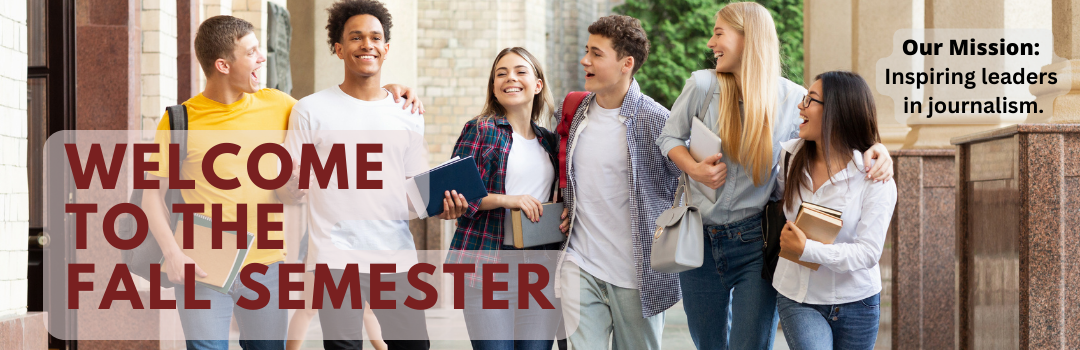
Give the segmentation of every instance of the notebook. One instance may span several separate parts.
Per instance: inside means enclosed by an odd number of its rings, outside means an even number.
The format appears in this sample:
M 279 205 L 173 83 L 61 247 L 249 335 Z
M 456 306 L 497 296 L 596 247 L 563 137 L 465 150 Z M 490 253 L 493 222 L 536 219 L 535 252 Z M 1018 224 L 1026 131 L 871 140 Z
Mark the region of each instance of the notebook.
M 191 258 L 207 275 L 206 277 L 196 277 L 196 281 L 220 293 L 227 293 L 231 288 L 255 239 L 253 234 L 247 233 L 247 246 L 238 249 L 236 245 L 236 231 L 222 231 L 221 249 L 212 249 L 212 221 L 209 217 L 199 214 L 194 214 L 192 223 L 193 233 L 193 249 L 183 249 L 183 234 L 184 222 L 182 218 L 178 223 L 174 239 L 185 255 Z M 165 272 L 164 264 L 160 271 Z
M 479 172 L 472 157 L 461 158 L 456 157 L 429 170 L 407 179 L 406 184 L 406 191 L 414 213 L 418 214 L 419 219 L 438 215 L 443 212 L 443 201 L 446 191 L 455 190 L 464 196 L 467 201 L 473 201 L 487 196 L 486 188 L 480 177 Z
M 566 237 L 559 228 L 561 221 L 561 214 L 565 205 L 561 201 L 557 203 L 543 203 L 543 213 L 538 222 L 533 222 L 519 209 L 511 209 L 504 219 L 504 233 L 503 244 L 513 246 L 519 249 L 553 243 L 562 242 Z
M 698 118 L 692 118 L 690 142 L 689 152 L 695 161 L 699 162 L 708 157 L 720 153 L 721 149 L 721 138 L 713 132 Z M 717 190 L 691 179 L 691 184 L 711 202 L 716 202 L 716 196 Z
M 795 225 L 803 231 L 807 239 L 816 241 L 825 244 L 832 244 L 837 236 L 843 224 L 840 211 L 815 204 L 807 202 L 803 202 L 795 221 Z M 800 261 L 799 256 L 781 249 L 780 256 L 784 258 L 809 268 L 816 271 L 820 266 L 819 264 Z

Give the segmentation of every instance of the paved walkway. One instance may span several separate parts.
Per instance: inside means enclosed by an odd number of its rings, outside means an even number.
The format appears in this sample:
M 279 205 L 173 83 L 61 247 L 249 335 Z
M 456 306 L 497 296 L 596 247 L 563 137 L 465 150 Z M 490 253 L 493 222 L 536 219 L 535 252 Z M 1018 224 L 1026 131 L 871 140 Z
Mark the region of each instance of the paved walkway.
M 688 330 L 686 317 L 680 302 L 667 311 L 662 343 L 663 349 L 670 349 L 681 350 L 685 349 L 692 350 L 694 346 Z M 434 340 L 431 349 L 436 350 L 470 350 L 471 346 L 468 340 Z M 312 323 L 308 331 L 308 339 L 317 339 L 322 336 L 317 317 Z M 774 350 L 788 350 L 788 346 L 784 340 L 782 333 L 778 332 Z M 308 340 L 305 344 L 304 349 L 322 349 L 321 341 Z M 365 342 L 365 349 L 373 349 L 370 344 Z M 230 348 L 239 349 L 238 343 Z M 431 317 L 439 317 L 432 315 Z

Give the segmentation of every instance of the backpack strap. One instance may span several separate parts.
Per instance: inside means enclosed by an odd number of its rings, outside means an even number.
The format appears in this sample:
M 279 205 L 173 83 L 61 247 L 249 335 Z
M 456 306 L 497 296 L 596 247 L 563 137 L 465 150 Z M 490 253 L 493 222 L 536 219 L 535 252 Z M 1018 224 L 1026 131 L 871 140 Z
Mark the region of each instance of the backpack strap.
M 183 156 L 180 159 L 186 158 L 187 138 L 186 132 L 188 129 L 187 110 L 185 105 L 181 104 L 167 107 L 166 109 L 169 116 L 170 128 L 171 132 L 170 137 L 171 142 L 176 142 L 179 138 L 179 154 Z
M 588 92 L 581 91 L 569 92 L 563 102 L 561 118 L 556 130 L 560 138 L 559 145 L 559 188 L 566 188 L 567 184 L 567 146 L 569 138 L 569 133 L 571 125 L 577 110 L 585 98 L 588 94 Z
M 187 153 L 187 133 L 188 125 L 187 110 L 185 105 L 180 104 L 178 105 L 169 106 L 166 108 L 169 118 L 170 130 L 170 143 L 174 142 L 179 144 L 177 175 L 181 173 L 183 161 L 186 157 Z M 182 198 L 179 190 L 169 190 L 166 195 L 166 203 L 172 203 L 182 202 Z M 179 217 L 179 214 L 173 212 L 171 222 L 174 226 Z

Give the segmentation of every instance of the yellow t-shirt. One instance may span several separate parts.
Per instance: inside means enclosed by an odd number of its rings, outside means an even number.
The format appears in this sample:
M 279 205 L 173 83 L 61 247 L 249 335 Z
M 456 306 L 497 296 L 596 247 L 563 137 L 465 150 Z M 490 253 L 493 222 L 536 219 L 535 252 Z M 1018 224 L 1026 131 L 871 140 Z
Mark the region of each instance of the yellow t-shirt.
M 262 89 L 253 94 L 244 94 L 240 101 L 227 105 L 214 101 L 200 94 L 186 101 L 188 116 L 188 131 L 187 154 L 182 164 L 180 178 L 195 180 L 195 189 L 182 189 L 181 194 L 186 203 L 205 204 L 205 215 L 212 216 L 211 203 L 221 203 L 223 221 L 234 222 L 237 216 L 236 204 L 247 203 L 247 230 L 253 234 L 257 233 L 257 203 L 280 203 L 273 190 L 264 190 L 254 185 L 247 171 L 248 156 L 256 146 L 266 143 L 283 143 L 292 107 L 297 101 L 283 92 L 273 89 Z M 216 188 L 207 181 L 202 170 L 202 162 L 207 151 L 212 147 L 222 143 L 232 143 L 240 146 L 239 155 L 221 154 L 215 160 L 213 166 L 218 177 L 226 180 L 234 178 L 240 180 L 240 187 L 228 190 Z M 150 160 L 158 163 L 158 170 L 148 173 L 161 177 L 169 178 L 169 170 L 167 146 L 169 142 L 169 120 L 167 112 L 159 123 L 155 142 L 160 144 L 161 153 L 152 153 Z M 268 264 L 284 260 L 284 249 L 259 249 L 257 239 L 253 237 L 252 246 L 243 264 L 256 263 Z M 259 172 L 267 179 L 275 179 L 278 169 L 277 157 L 269 153 L 259 160 Z M 268 235 L 270 239 L 283 240 L 282 231 L 271 231 Z M 270 214 L 269 220 L 278 221 L 282 220 L 281 214 Z

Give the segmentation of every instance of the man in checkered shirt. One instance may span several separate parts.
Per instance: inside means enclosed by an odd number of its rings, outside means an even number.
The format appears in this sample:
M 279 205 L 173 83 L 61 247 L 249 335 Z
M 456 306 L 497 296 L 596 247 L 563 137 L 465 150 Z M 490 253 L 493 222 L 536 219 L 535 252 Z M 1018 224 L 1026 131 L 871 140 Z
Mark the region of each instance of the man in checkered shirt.
M 669 115 L 669 110 L 643 94 L 633 76 L 648 56 L 649 42 L 639 20 L 626 16 L 613 15 L 601 18 L 588 27 L 590 34 L 581 63 L 586 74 L 585 88 L 590 92 L 579 106 L 561 106 L 555 115 L 562 117 L 562 108 L 576 108 L 566 144 L 566 206 L 561 227 L 568 235 L 558 289 L 562 299 L 567 334 L 574 349 L 608 349 L 609 334 L 620 349 L 659 349 L 664 320 L 664 311 L 680 300 L 681 294 L 677 274 L 655 272 L 649 264 L 656 218 L 665 210 L 671 207 L 680 171 L 654 144 Z

